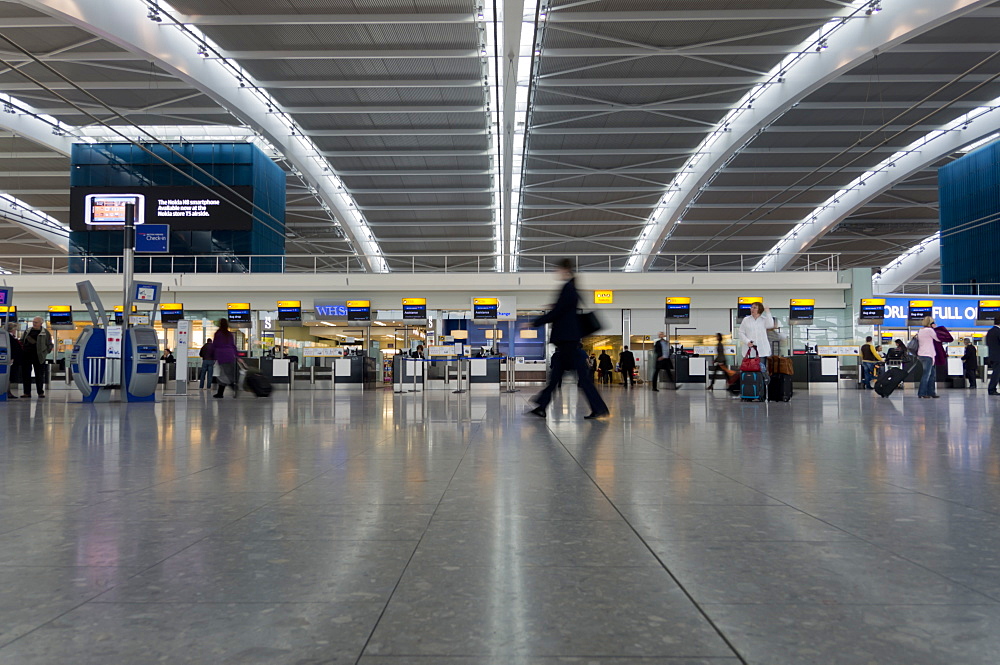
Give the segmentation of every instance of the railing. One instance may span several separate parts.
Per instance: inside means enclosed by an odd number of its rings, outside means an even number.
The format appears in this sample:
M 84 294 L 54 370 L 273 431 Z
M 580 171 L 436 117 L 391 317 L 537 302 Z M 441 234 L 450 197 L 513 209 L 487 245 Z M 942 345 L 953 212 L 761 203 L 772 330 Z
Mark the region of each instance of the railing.
M 973 284 L 967 283 L 909 282 L 893 292 L 918 295 L 922 294 L 933 295 L 993 296 L 1000 295 L 1000 283 L 977 283 Z
M 135 273 L 303 273 L 310 274 L 366 272 L 356 256 L 291 254 L 281 255 L 163 255 L 135 257 L 134 268 Z M 0 271 L 10 274 L 115 274 L 122 272 L 122 256 L 0 255 Z M 382 254 L 390 271 L 398 273 L 488 273 L 496 271 L 496 259 L 493 255 L 459 254 Z M 656 254 L 650 272 L 750 272 L 762 257 L 763 253 L 708 252 L 695 254 Z M 518 272 L 550 272 L 562 259 L 571 258 L 581 272 L 615 273 L 625 270 L 630 255 L 621 253 L 529 254 L 518 255 Z M 801 254 L 788 271 L 837 271 L 840 267 L 840 254 Z

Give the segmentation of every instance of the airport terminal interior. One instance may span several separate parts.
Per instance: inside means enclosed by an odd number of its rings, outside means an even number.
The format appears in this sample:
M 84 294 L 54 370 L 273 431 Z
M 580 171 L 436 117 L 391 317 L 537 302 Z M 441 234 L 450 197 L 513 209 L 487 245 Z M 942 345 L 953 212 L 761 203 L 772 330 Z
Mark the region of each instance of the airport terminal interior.
M 971 0 L 0 0 L 0 589 L 0 664 L 466 665 L 996 665 L 1000 636 L 1000 1 Z

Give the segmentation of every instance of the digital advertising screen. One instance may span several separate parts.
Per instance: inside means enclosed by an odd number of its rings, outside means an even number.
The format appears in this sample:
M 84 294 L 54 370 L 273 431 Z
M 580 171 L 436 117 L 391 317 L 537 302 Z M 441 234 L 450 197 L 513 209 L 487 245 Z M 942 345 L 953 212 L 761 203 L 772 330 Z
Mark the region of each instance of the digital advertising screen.
M 402 312 L 404 321 L 427 321 L 427 307 L 425 298 L 402 298 Z
M 665 301 L 665 323 L 670 324 L 676 323 L 678 324 L 690 322 L 691 297 L 667 297 Z
M 229 303 L 227 306 L 227 315 L 230 325 L 239 327 L 244 326 L 249 326 L 251 323 L 251 309 L 249 303 Z
M 12 297 L 12 287 L 0 287 L 0 307 L 7 307 L 11 305 Z
M 860 305 L 859 324 L 872 325 L 880 325 L 884 324 L 886 300 L 880 298 L 878 299 L 862 299 Z
M 487 321 L 492 322 L 497 320 L 498 314 L 499 300 L 496 298 L 484 298 L 473 298 L 473 317 L 474 321 Z
M 302 322 L 302 314 L 301 301 L 286 300 L 286 301 L 277 301 L 278 322 Z
M 934 300 L 910 300 L 908 304 L 908 309 L 907 322 L 911 325 L 921 325 L 924 318 L 929 316 L 933 317 Z
M 370 301 L 364 300 L 347 300 L 347 318 L 348 322 L 367 322 L 371 320 L 371 314 Z
M 253 225 L 252 206 L 254 188 L 248 186 L 216 187 L 183 186 L 167 187 L 150 186 L 133 188 L 91 187 L 70 187 L 70 229 L 76 231 L 114 230 L 123 228 L 126 203 L 137 202 L 135 224 L 168 224 L 172 231 L 251 230 Z
M 814 319 L 815 299 L 790 299 L 789 319 L 790 323 L 811 323 Z
M 159 308 L 160 312 L 161 322 L 165 324 L 174 323 L 184 319 L 184 307 L 182 303 L 172 303 L 168 304 L 161 304 Z
M 744 296 L 738 298 L 737 315 L 737 322 L 741 322 L 745 317 L 751 315 L 751 307 L 754 302 L 759 302 L 763 303 L 763 297 L 755 296 Z
M 1000 315 L 1000 300 L 981 300 L 978 302 L 977 315 L 977 322 L 987 325 L 991 325 L 996 317 Z
M 71 306 L 51 306 L 48 308 L 49 314 L 49 324 L 54 327 L 59 326 L 73 326 L 73 315 Z

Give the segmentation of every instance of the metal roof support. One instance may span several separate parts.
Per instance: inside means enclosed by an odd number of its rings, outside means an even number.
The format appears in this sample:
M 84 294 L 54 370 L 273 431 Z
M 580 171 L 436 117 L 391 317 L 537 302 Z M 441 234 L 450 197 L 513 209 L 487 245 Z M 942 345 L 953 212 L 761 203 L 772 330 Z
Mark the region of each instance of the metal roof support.
M 184 31 L 168 22 L 154 23 L 147 18 L 147 5 L 136 0 L 104 0 L 100 2 L 82 3 L 71 0 L 20 0 L 21 4 L 51 16 L 62 19 L 131 52 L 153 63 L 204 93 L 262 135 L 318 190 L 317 196 L 334 212 L 346 234 L 352 241 L 365 268 L 374 272 L 388 272 L 388 267 L 364 218 L 356 209 L 346 191 L 338 188 L 339 180 L 310 139 L 301 135 L 301 131 L 277 103 L 260 92 L 251 76 L 226 60 L 198 55 L 198 38 L 207 46 L 208 40 L 190 26 Z M 161 1 L 159 6 L 161 13 L 174 15 L 174 10 Z M 214 51 L 227 59 L 232 56 L 213 46 Z
M 702 187 L 743 147 L 795 104 L 811 93 L 879 53 L 896 47 L 948 21 L 991 4 L 991 0 L 908 0 L 904 2 L 887 2 L 882 11 L 866 17 L 822 29 L 797 47 L 773 70 L 769 79 L 778 84 L 764 84 L 751 90 L 697 149 L 697 155 L 686 165 L 685 172 L 674 180 L 635 246 L 626 271 L 647 271 L 655 259 L 655 254 Z M 842 14 L 846 17 L 861 11 L 861 7 L 845 6 Z
M 894 186 L 942 159 L 977 141 L 1000 132 L 1000 98 L 990 104 L 969 112 L 925 136 L 886 159 L 874 169 L 860 176 L 816 208 L 779 241 L 754 269 L 761 271 L 781 271 L 793 262 L 798 254 L 805 251 L 834 226 Z M 894 197 L 901 200 L 899 207 L 928 207 L 930 205 Z
M 935 262 L 940 261 L 940 241 L 939 234 L 935 233 L 922 241 L 882 269 L 880 273 L 873 276 L 872 281 L 873 292 L 877 294 L 887 294 L 895 291 L 933 266 Z

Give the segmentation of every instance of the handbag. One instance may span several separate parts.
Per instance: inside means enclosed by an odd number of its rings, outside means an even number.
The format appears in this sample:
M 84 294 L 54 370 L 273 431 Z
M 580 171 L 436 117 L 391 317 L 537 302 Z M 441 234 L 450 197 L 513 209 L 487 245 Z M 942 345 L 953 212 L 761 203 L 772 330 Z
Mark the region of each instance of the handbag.
M 761 372 L 760 357 L 756 347 L 751 347 L 748 351 L 741 364 L 740 369 L 741 372 Z M 751 352 L 757 355 L 751 356 Z
M 603 327 L 595 312 L 591 311 L 592 312 L 581 312 L 577 314 L 581 337 L 585 337 L 593 334 L 599 331 Z
M 915 335 L 908 341 L 907 345 L 907 349 L 914 355 L 918 352 L 919 348 L 919 341 Z

